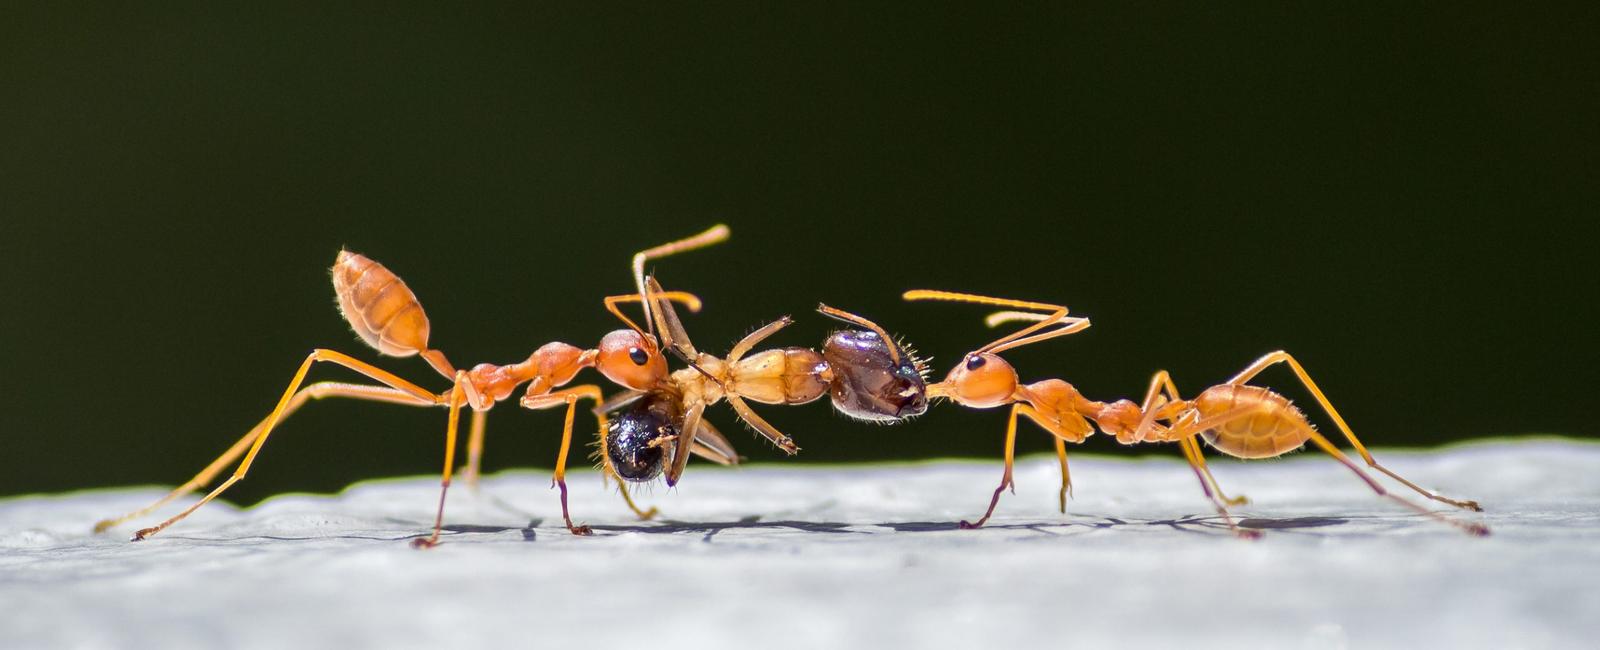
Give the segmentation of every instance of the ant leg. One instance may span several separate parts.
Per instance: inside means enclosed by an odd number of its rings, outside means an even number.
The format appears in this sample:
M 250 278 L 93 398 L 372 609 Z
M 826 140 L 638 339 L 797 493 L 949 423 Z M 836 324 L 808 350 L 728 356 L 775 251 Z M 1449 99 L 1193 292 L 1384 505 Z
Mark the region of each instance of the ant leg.
M 1411 501 L 1390 492 L 1363 470 L 1324 436 L 1309 425 L 1303 425 L 1306 438 L 1347 467 L 1380 496 L 1386 497 L 1425 516 L 1462 529 L 1467 533 L 1480 536 L 1486 535 L 1490 532 L 1487 527 L 1480 524 L 1461 522 L 1431 511 Z M 1247 406 L 1188 422 L 1173 428 L 1173 437 L 1189 438 L 1202 431 L 1223 426 L 1231 421 L 1252 416 L 1255 410 L 1253 406 Z
M 567 407 L 561 443 L 552 482 L 553 486 L 559 487 L 564 520 L 570 532 L 575 535 L 590 535 L 593 529 L 586 525 L 574 525 L 570 517 L 568 505 L 568 490 L 564 479 L 571 440 L 576 401 L 582 398 L 590 398 L 598 404 L 604 399 L 598 386 L 591 384 L 574 387 L 542 395 L 524 397 L 521 401 L 522 407 L 536 410 L 564 403 Z M 597 413 L 600 434 L 603 438 L 608 428 L 604 413 Z
M 1059 509 L 1062 514 L 1066 514 L 1066 504 L 1072 492 L 1070 476 L 1064 438 L 1054 437 L 1054 443 L 1061 470 L 1062 482 L 1059 494 Z
M 468 440 L 467 463 L 463 468 L 461 474 L 463 481 L 472 492 L 477 493 L 479 488 L 479 481 L 482 451 L 483 451 L 487 411 L 473 410 Z
M 449 418 L 447 426 L 445 455 L 441 479 L 441 490 L 433 532 L 429 537 L 414 539 L 411 544 L 414 549 L 431 548 L 438 545 L 438 539 L 441 533 L 443 513 L 454 467 L 454 456 L 456 448 L 460 408 L 466 401 L 464 387 L 467 381 L 467 371 L 457 371 L 454 385 L 449 393 Z
M 739 458 L 730 443 L 706 420 L 702 419 L 691 450 L 693 454 L 725 466 L 738 464 Z M 642 520 L 649 520 L 659 514 L 659 510 L 653 506 L 646 510 L 636 505 L 629 494 L 626 481 L 615 476 L 608 463 L 603 467 L 618 483 L 622 497 L 629 507 Z
M 621 495 L 628 507 L 642 520 L 649 520 L 658 515 L 660 510 L 653 506 L 647 509 L 641 509 L 633 500 L 629 492 L 626 481 L 618 475 L 607 452 L 606 440 L 609 433 L 609 426 L 602 425 L 599 435 L 598 448 L 596 452 L 599 462 L 603 483 L 608 479 L 616 481 Z M 599 418 L 604 418 L 605 414 L 620 408 L 647 395 L 642 391 L 623 391 L 597 404 L 591 411 Z
M 1144 413 L 1140 424 L 1132 439 L 1136 441 L 1146 440 L 1145 436 L 1153 426 L 1154 421 L 1160 419 L 1172 419 L 1191 407 L 1180 395 L 1168 372 L 1161 369 L 1153 376 L 1140 410 Z M 1243 495 L 1231 498 L 1225 495 L 1206 464 L 1199 443 L 1191 440 L 1189 442 L 1194 453 L 1193 462 L 1221 501 L 1230 506 L 1248 505 L 1249 499 Z M 1165 403 L 1157 401 L 1165 398 Z
M 99 533 L 125 522 L 148 514 L 175 500 L 209 484 L 224 467 L 238 459 L 267 426 L 268 420 L 263 420 L 251 429 L 228 449 L 192 478 L 155 502 L 145 507 L 118 517 L 97 522 L 93 531 Z M 296 393 L 280 416 L 280 421 L 296 411 L 309 400 L 319 400 L 326 397 L 341 397 L 414 406 L 435 406 L 434 400 L 419 400 L 410 393 L 391 388 L 334 382 L 321 382 L 305 387 Z
M 997 505 L 1002 492 L 1009 488 L 1014 492 L 1013 470 L 1014 462 L 1014 450 L 1018 416 L 1025 411 L 1033 411 L 1027 404 L 1015 403 L 1012 408 L 1008 422 L 1004 450 L 1004 470 L 1001 482 L 994 492 L 985 515 L 975 522 L 961 520 L 958 525 L 962 529 L 976 529 L 982 527 L 991 517 Z
M 1346 466 L 1371 487 L 1378 495 L 1386 497 L 1419 513 L 1441 522 L 1457 527 L 1471 535 L 1484 536 L 1489 535 L 1489 529 L 1482 524 L 1462 522 L 1439 514 L 1400 496 L 1389 492 L 1379 483 L 1365 472 L 1325 437 L 1308 426 L 1309 439 L 1320 448 Z
M 1203 449 L 1199 443 L 1192 438 L 1186 438 L 1193 451 L 1195 464 L 1204 475 L 1219 499 L 1228 506 L 1240 506 L 1249 504 L 1250 500 L 1246 496 L 1228 497 L 1221 489 L 1219 484 L 1211 473 L 1203 456 Z
M 740 417 L 747 423 L 789 455 L 795 455 L 800 449 L 791 438 L 778 430 L 751 409 L 740 396 L 728 392 L 724 397 Z
M 686 407 L 682 428 L 684 435 L 679 435 L 674 445 L 673 451 L 672 464 L 666 471 L 666 482 L 669 487 L 675 486 L 687 465 L 695 436 L 686 432 L 698 431 L 706 406 L 704 402 L 696 398 Z
M 738 465 L 741 459 L 731 443 L 709 420 L 702 420 L 696 434 L 693 451 L 696 455 L 723 466 Z
M 1208 500 L 1212 502 L 1218 513 L 1223 519 L 1230 531 L 1244 539 L 1258 539 L 1261 535 L 1260 531 L 1242 529 L 1238 527 L 1229 513 L 1223 501 L 1218 500 L 1217 493 L 1213 492 L 1212 485 L 1208 483 L 1208 474 L 1203 468 L 1203 461 L 1198 460 L 1198 446 L 1191 435 L 1186 435 L 1177 441 L 1182 452 L 1194 471 Z
M 641 521 L 646 521 L 650 520 L 659 514 L 659 509 L 653 506 L 647 509 L 642 509 L 636 505 L 630 495 L 625 481 L 618 477 L 613 477 L 617 479 L 621 495 L 627 505 Z
M 670 302 L 662 298 L 666 292 L 652 275 L 646 279 L 643 291 L 644 303 L 655 307 L 653 314 L 653 324 L 660 338 L 663 349 L 671 351 L 687 363 L 693 365 L 699 354 L 689 337 L 675 309 Z
M 1474 511 L 1483 511 L 1476 501 L 1452 499 L 1422 488 L 1378 463 L 1356 436 L 1314 381 L 1294 357 L 1285 351 L 1276 351 L 1263 356 L 1226 383 L 1237 385 L 1243 384 L 1267 368 L 1278 363 L 1287 363 L 1303 384 L 1308 389 L 1351 444 L 1369 466 L 1392 478 L 1427 498 L 1457 507 Z
M 731 348 L 725 359 L 725 363 L 730 366 L 735 364 L 756 345 L 785 327 L 793 323 L 792 317 L 784 316 L 761 327 L 747 335 Z
M 441 404 L 440 397 L 393 374 L 344 354 L 326 349 L 316 349 L 304 360 L 272 412 L 261 425 L 243 460 L 232 475 L 198 502 L 174 516 L 153 527 L 142 529 L 134 534 L 133 541 L 140 541 L 158 533 L 176 523 L 215 498 L 232 485 L 245 477 L 249 468 L 275 426 L 282 418 L 289 405 L 313 364 L 320 361 L 335 363 L 379 381 L 422 402 Z M 224 456 L 234 451 L 230 449 Z

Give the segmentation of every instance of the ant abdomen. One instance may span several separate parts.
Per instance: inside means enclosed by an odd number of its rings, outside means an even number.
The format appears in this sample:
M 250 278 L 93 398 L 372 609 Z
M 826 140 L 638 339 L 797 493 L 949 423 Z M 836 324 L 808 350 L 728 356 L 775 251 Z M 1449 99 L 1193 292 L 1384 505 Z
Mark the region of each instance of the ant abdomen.
M 902 351 L 895 342 L 886 340 L 878 332 L 863 330 L 839 330 L 830 335 L 824 343 L 822 355 L 831 373 L 829 392 L 833 405 L 839 412 L 856 419 L 880 422 L 894 422 L 921 415 L 928 407 L 924 367 L 910 351 Z
M 359 254 L 341 250 L 331 272 L 340 310 L 351 326 L 364 342 L 386 355 L 400 357 L 411 356 L 427 349 L 430 326 L 427 317 L 415 295 L 399 277 L 376 261 Z
M 660 475 L 667 459 L 668 442 L 680 433 L 680 414 L 676 412 L 675 401 L 668 395 L 653 393 L 641 398 L 619 413 L 614 414 L 608 423 L 607 436 L 604 446 L 609 462 L 619 477 L 630 482 L 647 482 Z
M 745 357 L 734 366 L 732 373 L 739 395 L 743 398 L 762 403 L 795 405 L 808 403 L 817 399 L 827 392 L 828 386 L 821 370 L 826 365 L 823 357 L 814 350 L 800 346 L 756 352 Z
M 1232 456 L 1245 459 L 1272 458 L 1298 448 L 1310 438 L 1313 430 L 1302 411 L 1280 394 L 1259 386 L 1225 384 L 1212 387 L 1201 393 L 1193 402 L 1202 418 L 1243 410 L 1250 415 L 1233 418 L 1200 434 L 1209 445 Z

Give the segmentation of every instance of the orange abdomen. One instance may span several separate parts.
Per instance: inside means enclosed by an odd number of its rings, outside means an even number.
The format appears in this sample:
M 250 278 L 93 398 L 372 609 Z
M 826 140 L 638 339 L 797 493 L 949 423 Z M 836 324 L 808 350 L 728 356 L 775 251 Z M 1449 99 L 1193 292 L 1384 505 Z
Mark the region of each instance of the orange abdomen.
M 1208 444 L 1222 452 L 1239 458 L 1252 459 L 1274 457 L 1298 448 L 1308 440 L 1313 430 L 1302 412 L 1284 397 L 1265 388 L 1255 386 L 1226 384 L 1207 389 L 1194 402 L 1203 419 L 1233 412 L 1237 415 L 1200 434 Z
M 399 277 L 374 260 L 342 249 L 331 271 L 332 279 L 342 314 L 360 337 L 369 345 L 386 355 L 401 357 L 410 356 L 426 349 L 429 335 L 429 322 L 422 307 L 413 293 Z

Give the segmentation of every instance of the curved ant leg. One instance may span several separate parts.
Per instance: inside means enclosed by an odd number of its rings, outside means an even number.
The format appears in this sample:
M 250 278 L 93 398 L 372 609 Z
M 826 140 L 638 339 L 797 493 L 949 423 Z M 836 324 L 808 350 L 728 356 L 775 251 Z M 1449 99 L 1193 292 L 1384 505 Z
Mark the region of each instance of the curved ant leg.
M 413 548 L 431 548 L 438 545 L 438 541 L 442 528 L 442 519 L 454 466 L 454 456 L 456 448 L 460 409 L 467 400 L 466 393 L 467 375 L 466 371 L 457 371 L 454 385 L 449 393 L 448 403 L 449 407 L 449 418 L 447 428 L 444 467 L 441 478 L 441 490 L 433 532 L 429 537 L 414 539 L 411 544 Z
M 1218 483 L 1210 471 L 1203 456 L 1203 448 L 1198 442 L 1192 439 L 1188 439 L 1194 454 L 1194 462 L 1215 491 L 1218 498 L 1228 506 L 1241 506 L 1250 504 L 1250 499 L 1242 494 L 1236 497 L 1229 497 L 1223 492 Z
M 621 496 L 627 505 L 641 521 L 649 521 L 659 514 L 659 509 L 653 506 L 647 509 L 641 509 L 633 500 L 627 488 L 627 482 L 617 477 L 613 476 L 617 481 Z
M 759 343 L 784 328 L 793 323 L 793 319 L 786 315 L 763 326 L 745 336 L 731 348 L 724 360 L 726 364 L 731 365 L 736 364 L 739 360 Z
M 1427 498 L 1457 507 L 1474 511 L 1483 511 L 1476 501 L 1452 499 L 1422 488 L 1378 463 L 1356 436 L 1314 381 L 1294 357 L 1285 351 L 1275 351 L 1260 358 L 1227 382 L 1229 384 L 1242 385 L 1267 368 L 1278 363 L 1287 363 L 1305 387 L 1315 398 L 1351 444 L 1369 466 L 1394 479 Z
M 702 419 L 691 449 L 691 453 L 723 466 L 737 465 L 740 459 L 730 443 L 706 420 Z M 618 484 L 623 499 L 641 520 L 649 520 L 659 514 L 659 510 L 653 506 L 646 510 L 640 509 L 633 501 L 628 491 L 627 482 L 614 475 L 614 470 L 610 470 L 608 458 L 605 469 Z
M 1212 503 L 1232 533 L 1244 539 L 1258 539 L 1261 535 L 1260 531 L 1243 529 L 1237 526 L 1223 501 L 1219 500 L 1208 481 L 1209 475 L 1203 468 L 1203 461 L 1198 460 L 1198 446 L 1192 436 L 1185 436 L 1177 440 L 1181 450 L 1194 471 L 1206 496 Z
M 525 408 L 537 410 L 563 404 L 567 406 L 561 443 L 552 482 L 552 486 L 559 486 L 563 517 L 570 532 L 575 535 L 589 535 L 593 531 L 588 525 L 577 526 L 573 524 L 569 514 L 568 501 L 568 490 L 564 479 L 570 446 L 576 401 L 583 398 L 593 399 L 598 405 L 604 400 L 599 387 L 591 384 L 574 387 L 543 395 L 523 397 L 520 404 Z M 595 413 L 599 423 L 600 435 L 603 439 L 607 431 L 607 419 L 603 413 Z
M 228 449 L 191 479 L 148 506 L 112 519 L 106 519 L 96 523 L 94 531 L 99 533 L 125 522 L 148 514 L 175 500 L 209 484 L 222 469 L 239 458 L 267 426 L 269 420 L 265 419 L 251 429 Z M 420 400 L 408 392 L 386 387 L 351 384 L 339 382 L 320 382 L 305 387 L 296 393 L 279 417 L 280 421 L 296 411 L 309 400 L 318 400 L 328 397 L 341 397 L 414 406 L 436 406 L 433 400 Z
M 781 450 L 790 455 L 797 454 L 800 449 L 791 438 L 777 429 L 752 410 L 741 397 L 732 393 L 728 393 L 723 396 L 730 405 L 743 420 L 772 442 Z
M 1166 370 L 1160 370 L 1153 375 L 1140 408 L 1143 415 L 1137 428 L 1129 438 L 1127 443 L 1150 440 L 1166 440 L 1171 439 L 1163 428 L 1155 424 L 1158 419 L 1172 422 L 1192 408 L 1191 404 L 1183 400 Z M 1233 497 L 1226 496 L 1210 471 L 1200 451 L 1200 446 L 1196 443 L 1191 447 L 1195 454 L 1189 461 L 1202 475 L 1203 480 L 1207 481 L 1211 490 L 1225 505 L 1234 506 L 1248 504 L 1249 500 L 1245 496 Z M 1184 450 L 1187 458 L 1190 449 L 1186 444 Z
M 1376 493 L 1430 518 L 1461 529 L 1470 534 L 1481 536 L 1489 534 L 1489 529 L 1481 524 L 1463 522 L 1441 515 L 1405 498 L 1390 492 L 1363 470 L 1324 436 L 1308 425 L 1304 425 L 1307 439 L 1352 471 Z M 1209 417 L 1198 419 L 1186 424 L 1173 426 L 1172 437 L 1191 437 L 1203 431 L 1222 426 L 1234 420 L 1252 416 L 1256 410 L 1250 407 L 1243 407 Z
M 1400 496 L 1389 492 L 1368 475 L 1347 456 L 1323 436 L 1314 430 L 1309 430 L 1310 440 L 1324 451 L 1345 465 L 1372 488 L 1378 495 L 1386 497 L 1419 513 L 1439 521 L 1455 526 L 1472 535 L 1485 536 L 1489 534 L 1489 529 L 1482 524 L 1462 522 L 1439 514 Z
M 656 306 L 653 314 L 654 324 L 658 331 L 663 349 L 671 351 L 686 363 L 693 365 L 699 354 L 686 332 L 678 315 L 670 302 L 661 297 L 666 293 L 654 276 L 645 279 L 645 304 Z
M 1139 427 L 1131 439 L 1135 441 L 1146 440 L 1144 436 L 1151 432 L 1155 420 L 1162 419 L 1172 420 L 1176 415 L 1189 408 L 1188 403 L 1182 399 L 1167 370 L 1160 370 L 1153 375 L 1145 397 L 1140 407 L 1143 414 Z M 1237 506 L 1249 504 L 1249 500 L 1246 496 L 1229 497 L 1221 490 L 1220 486 L 1210 471 L 1204 459 L 1201 446 L 1196 442 L 1190 440 L 1191 446 L 1194 455 L 1190 462 L 1196 466 L 1217 496 L 1227 506 Z M 1164 403 L 1157 400 L 1166 399 Z
M 985 515 L 975 522 L 961 520 L 958 525 L 962 529 L 974 529 L 982 527 L 991 517 L 997 505 L 1002 492 L 1009 488 L 1014 492 L 1013 470 L 1014 466 L 1014 452 L 1018 415 L 1026 415 L 1038 422 L 1037 414 L 1031 406 L 1021 403 L 1015 403 L 1009 416 L 1004 449 L 1004 470 L 1001 482 L 994 492 Z
M 634 502 L 627 486 L 627 482 L 618 476 L 606 451 L 606 438 L 610 429 L 603 425 L 596 445 L 597 449 L 593 458 L 598 459 L 603 484 L 609 480 L 615 480 L 623 499 L 629 508 L 640 520 L 650 520 L 659 514 L 659 509 L 653 506 L 647 509 L 642 509 Z M 635 391 L 629 390 L 616 394 L 595 406 L 591 411 L 598 417 L 602 417 L 646 395 L 644 391 Z
M 462 480 L 472 492 L 477 493 L 479 489 L 479 482 L 480 470 L 486 424 L 487 410 L 474 410 L 471 417 L 467 448 L 467 463 L 462 469 L 461 474 Z
M 232 485 L 245 477 L 249 468 L 275 426 L 281 419 L 313 364 L 320 361 L 334 363 L 358 372 L 421 401 L 427 401 L 434 404 L 442 403 L 442 396 L 437 396 L 393 374 L 339 352 L 323 349 L 315 349 L 303 362 L 270 415 L 266 418 L 243 460 L 232 475 L 198 502 L 174 516 L 153 527 L 142 529 L 135 533 L 132 541 L 139 541 L 156 534 L 187 516 L 215 498 Z
M 697 455 L 720 465 L 727 466 L 737 465 L 741 460 L 733 446 L 723 434 L 713 426 L 709 420 L 702 419 L 694 443 L 693 452 Z

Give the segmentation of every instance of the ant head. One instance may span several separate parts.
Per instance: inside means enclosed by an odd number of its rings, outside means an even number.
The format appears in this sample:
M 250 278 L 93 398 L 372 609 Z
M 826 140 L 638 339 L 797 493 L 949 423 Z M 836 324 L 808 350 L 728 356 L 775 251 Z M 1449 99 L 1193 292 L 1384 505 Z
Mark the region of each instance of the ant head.
M 668 458 L 668 450 L 679 431 L 670 407 L 671 399 L 657 399 L 652 395 L 639 400 L 620 413 L 613 415 L 609 422 L 603 450 L 608 463 L 621 479 L 633 482 L 649 481 L 660 475 Z
M 941 385 L 943 394 L 965 406 L 976 408 L 989 408 L 1011 403 L 1018 385 L 1018 375 L 1012 366 L 996 354 L 985 352 L 975 352 L 968 355 L 951 370 Z
M 600 342 L 597 349 L 596 366 L 601 373 L 613 382 L 633 390 L 648 390 L 655 387 L 668 376 L 666 361 L 652 339 L 632 329 L 621 329 L 607 334 Z
M 893 422 L 921 415 L 928 407 L 925 367 L 912 351 L 874 331 L 862 330 L 841 330 L 830 335 L 823 345 L 823 356 L 833 373 L 829 388 L 832 402 L 838 411 L 850 417 L 866 421 Z

